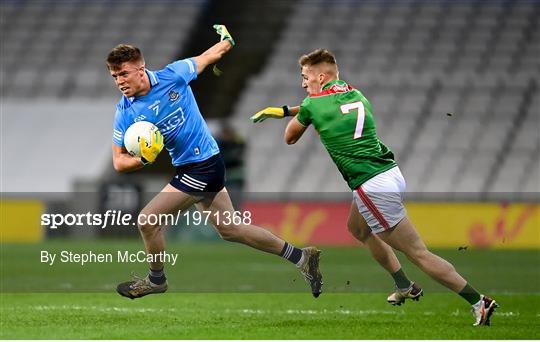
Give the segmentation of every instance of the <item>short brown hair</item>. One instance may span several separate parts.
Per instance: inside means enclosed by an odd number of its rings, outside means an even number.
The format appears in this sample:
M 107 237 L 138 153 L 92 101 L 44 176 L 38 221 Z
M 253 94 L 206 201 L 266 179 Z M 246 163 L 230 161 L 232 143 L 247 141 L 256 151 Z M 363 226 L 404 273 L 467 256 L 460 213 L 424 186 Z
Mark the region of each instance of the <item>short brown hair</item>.
M 119 44 L 112 49 L 108 54 L 106 62 L 109 69 L 120 69 L 121 65 L 126 62 L 144 62 L 144 58 L 140 49 L 134 46 L 125 44 Z
M 301 56 L 299 60 L 300 67 L 307 66 L 311 66 L 323 63 L 327 63 L 337 67 L 337 65 L 335 57 L 332 53 L 325 49 L 317 49 L 306 55 Z

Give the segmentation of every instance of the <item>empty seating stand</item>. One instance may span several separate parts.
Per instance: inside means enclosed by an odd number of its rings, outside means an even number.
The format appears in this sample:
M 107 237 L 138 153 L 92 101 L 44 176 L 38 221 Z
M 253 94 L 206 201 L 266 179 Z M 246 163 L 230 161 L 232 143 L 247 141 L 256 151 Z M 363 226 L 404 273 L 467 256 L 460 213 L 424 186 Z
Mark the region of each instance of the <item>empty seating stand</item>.
M 0 3 L 1 19 L 1 50 L 2 138 L 4 155 L 2 157 L 3 191 L 12 193 L 41 192 L 46 198 L 47 194 L 71 191 L 76 179 L 97 180 L 112 169 L 111 158 L 112 123 L 116 104 L 121 95 L 115 88 L 105 64 L 106 54 L 118 43 L 136 44 L 143 50 L 148 68 L 158 69 L 175 59 L 205 3 L 204 1 L 186 1 L 158 0 L 154 1 L 72 0 L 4 0 Z M 30 151 L 30 158 L 20 151 Z M 21 136 L 33 138 L 21 140 Z
M 301 80 L 297 61 L 300 56 L 317 48 L 327 48 L 335 53 L 340 67 L 340 77 L 360 89 L 372 103 L 381 139 L 394 150 L 408 183 L 409 198 L 477 199 L 519 199 L 540 192 L 539 157 L 539 88 L 540 4 L 532 1 L 301 1 L 288 19 L 288 25 L 266 68 L 258 75 L 253 75 L 235 110 L 235 123 L 248 137 L 250 148 L 248 187 L 250 191 L 280 191 L 337 192 L 346 190 L 332 162 L 324 157 L 317 138 L 309 137 L 294 147 L 286 146 L 282 141 L 284 122 L 267 121 L 261 125 L 252 125 L 247 121 L 250 114 L 269 105 L 299 104 L 306 95 L 300 86 Z M 272 177 L 273 186 L 263 184 L 256 170 L 279 168 L 281 177 Z

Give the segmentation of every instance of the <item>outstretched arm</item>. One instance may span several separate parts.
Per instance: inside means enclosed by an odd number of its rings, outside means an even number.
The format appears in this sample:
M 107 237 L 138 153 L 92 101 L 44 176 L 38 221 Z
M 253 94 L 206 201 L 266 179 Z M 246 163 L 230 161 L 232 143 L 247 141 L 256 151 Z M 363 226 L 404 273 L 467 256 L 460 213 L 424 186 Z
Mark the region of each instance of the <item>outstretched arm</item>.
M 285 131 L 284 139 L 287 144 L 292 144 L 296 143 L 303 134 L 307 128 L 307 127 L 301 124 L 296 117 L 300 110 L 300 106 L 288 107 L 290 106 L 285 106 L 281 107 L 268 107 L 258 112 L 250 118 L 255 123 L 261 122 L 269 118 L 275 118 L 280 119 L 287 116 L 291 116 L 293 117 L 289 122 Z
M 299 113 L 300 109 L 300 106 L 296 106 L 292 107 L 288 107 L 289 111 L 289 116 L 295 116 Z
M 197 74 L 202 73 L 207 66 L 215 63 L 221 59 L 223 55 L 229 51 L 233 46 L 227 41 L 221 41 L 213 46 L 207 50 L 202 54 L 193 58 L 197 66 L 196 70 Z
M 233 39 L 225 26 L 226 25 L 214 25 L 213 27 L 215 28 L 217 33 L 221 36 L 221 41 L 210 48 L 200 55 L 193 58 L 195 61 L 197 67 L 196 70 L 197 74 L 202 73 L 207 66 L 215 63 L 221 59 L 224 54 L 231 50 L 235 43 Z
M 268 107 L 258 112 L 251 117 L 251 120 L 255 123 L 261 122 L 269 118 L 273 118 L 280 119 L 284 117 L 291 116 L 296 116 L 299 112 L 300 106 L 291 107 L 285 106 L 280 107 Z

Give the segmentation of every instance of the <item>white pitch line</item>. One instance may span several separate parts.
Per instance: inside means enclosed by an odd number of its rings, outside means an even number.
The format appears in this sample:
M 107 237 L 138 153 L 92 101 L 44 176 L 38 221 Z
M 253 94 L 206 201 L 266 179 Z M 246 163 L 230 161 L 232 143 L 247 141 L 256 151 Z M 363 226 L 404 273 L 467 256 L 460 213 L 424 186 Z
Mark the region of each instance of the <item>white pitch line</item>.
M 518 312 L 506 311 L 501 311 L 499 310 L 495 312 L 496 317 L 497 316 L 520 316 L 520 313 Z M 463 312 L 458 309 L 455 310 L 455 311 L 451 313 L 452 316 L 469 315 L 469 312 Z M 540 316 L 540 314 L 537 315 Z
M 347 309 L 329 310 L 324 309 L 322 310 L 312 310 L 298 309 L 276 310 L 244 309 L 232 310 L 228 309 L 224 312 L 231 313 L 254 314 L 265 314 L 267 315 L 272 314 L 281 315 L 285 314 L 292 315 L 297 315 L 301 314 L 306 315 L 326 315 L 330 314 L 351 315 L 402 315 L 405 313 L 401 311 L 379 310 L 345 310 Z M 423 315 L 433 315 L 433 312 L 424 312 Z
M 321 310 L 301 309 L 271 310 L 251 309 L 248 308 L 244 309 L 225 309 L 224 313 L 235 313 L 249 315 L 327 315 L 331 314 L 367 316 L 372 315 L 405 315 L 405 311 L 377 310 L 351 310 L 345 309 L 329 310 L 325 309 Z M 74 310 L 104 312 L 135 313 L 159 313 L 182 312 L 187 309 L 178 310 L 174 308 L 161 309 L 147 308 L 130 308 L 110 307 L 90 306 L 68 305 L 35 305 L 30 308 L 41 311 Z M 504 311 L 497 311 L 497 316 L 515 317 L 520 316 L 520 312 Z M 461 316 L 469 313 L 458 310 L 449 313 L 450 316 Z M 436 314 L 431 311 L 425 311 L 420 313 L 425 316 L 432 316 Z M 221 313 L 224 311 L 211 310 L 216 313 Z M 536 313 L 536 317 L 540 317 L 540 313 Z
M 108 307 L 88 306 L 66 305 L 57 306 L 53 305 L 38 305 L 31 308 L 40 311 L 70 310 L 93 311 L 102 312 L 106 312 L 139 313 L 148 313 L 171 312 L 176 312 L 176 309 L 172 308 L 168 309 L 137 308 L 130 308 Z
M 518 316 L 521 314 L 518 312 L 514 312 L 510 311 L 506 312 L 502 311 L 497 311 L 496 310 L 495 315 L 500 316 Z M 539 313 L 538 315 L 540 315 Z

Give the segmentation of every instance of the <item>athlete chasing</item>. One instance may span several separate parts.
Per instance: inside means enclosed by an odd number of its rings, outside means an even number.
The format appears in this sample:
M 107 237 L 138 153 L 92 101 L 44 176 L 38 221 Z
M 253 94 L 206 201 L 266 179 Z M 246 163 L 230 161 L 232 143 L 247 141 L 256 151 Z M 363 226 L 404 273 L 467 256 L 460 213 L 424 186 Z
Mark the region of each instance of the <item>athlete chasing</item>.
M 114 122 L 112 151 L 114 169 L 119 172 L 133 171 L 153 163 L 164 146 L 168 150 L 177 174 L 142 210 L 141 215 L 155 215 L 175 213 L 195 205 L 198 210 L 210 212 L 210 220 L 223 240 L 241 243 L 262 251 L 278 255 L 288 260 L 297 266 L 311 287 L 312 294 L 317 298 L 321 292 L 322 276 L 319 270 L 319 251 L 315 247 L 297 248 L 264 229 L 255 225 L 235 224 L 236 220 L 219 220 L 226 212 L 231 218 L 235 212 L 228 193 L 225 187 L 225 168 L 219 149 L 199 110 L 193 93 L 189 85 L 206 67 L 218 61 L 236 44 L 224 25 L 213 25 L 222 40 L 198 56 L 173 62 L 160 71 L 146 70 L 143 55 L 137 47 L 122 44 L 117 46 L 107 55 L 107 67 L 117 87 L 123 95 L 117 106 Z M 163 262 L 156 258 L 150 264 L 149 276 L 118 284 L 117 290 L 119 294 L 132 299 L 155 293 L 163 293 L 168 289 Z M 149 147 L 141 138 L 141 157 L 132 156 L 125 150 L 123 139 L 127 128 L 136 121 L 150 121 L 159 128 Z M 162 227 L 147 223 L 138 225 L 148 255 L 160 255 L 165 249 L 165 240 Z
M 469 284 L 455 269 L 453 265 L 428 250 L 407 215 L 403 202 L 403 197 L 405 190 L 405 181 L 391 151 L 378 139 L 371 105 L 361 92 L 339 78 L 338 68 L 334 55 L 327 50 L 319 49 L 299 58 L 302 78 L 302 86 L 309 94 L 298 107 L 268 107 L 252 116 L 253 122 L 261 122 L 268 118 L 282 118 L 286 116 L 293 116 L 286 128 L 284 140 L 288 144 L 294 144 L 299 140 L 309 125 L 313 125 L 320 136 L 322 142 L 353 193 L 353 198 L 348 221 L 348 228 L 352 235 L 367 246 L 375 260 L 393 276 L 396 290 L 387 299 L 392 305 L 401 305 L 406 299 L 419 300 L 423 293 L 421 287 L 407 278 L 393 250 L 399 250 L 425 273 L 435 280 L 458 294 L 471 304 L 476 326 L 489 325 L 491 316 L 498 305 L 494 300 L 481 294 Z

